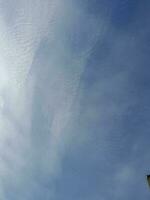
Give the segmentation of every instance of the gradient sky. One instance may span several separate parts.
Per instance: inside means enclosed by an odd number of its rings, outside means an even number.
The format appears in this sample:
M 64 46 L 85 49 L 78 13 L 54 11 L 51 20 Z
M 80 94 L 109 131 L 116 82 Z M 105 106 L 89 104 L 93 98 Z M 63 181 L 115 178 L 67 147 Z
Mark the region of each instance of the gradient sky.
M 0 200 L 128 200 L 150 199 L 150 191 L 146 182 L 146 174 L 150 173 L 150 75 L 150 1 L 145 0 L 44 0 L 0 0 Z

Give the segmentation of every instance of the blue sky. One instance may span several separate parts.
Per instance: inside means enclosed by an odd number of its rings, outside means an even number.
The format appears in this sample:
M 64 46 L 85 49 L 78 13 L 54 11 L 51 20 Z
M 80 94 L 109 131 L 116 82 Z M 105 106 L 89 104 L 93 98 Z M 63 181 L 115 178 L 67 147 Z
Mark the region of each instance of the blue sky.
M 150 117 L 149 68 L 150 36 L 149 16 L 150 2 L 146 0 L 113 0 L 81 0 L 0 0 L 0 7 L 0 199 L 5 200 L 103 200 L 109 199 L 114 200 L 149 199 L 150 191 L 146 182 L 146 174 L 150 173 L 150 147 L 149 143 Z

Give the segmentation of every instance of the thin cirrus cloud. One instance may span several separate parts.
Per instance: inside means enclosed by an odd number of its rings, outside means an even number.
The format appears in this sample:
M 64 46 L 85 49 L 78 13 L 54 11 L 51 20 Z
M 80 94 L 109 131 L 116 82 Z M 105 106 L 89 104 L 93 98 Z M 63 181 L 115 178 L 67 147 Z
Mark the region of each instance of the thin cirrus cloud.
M 61 168 L 61 164 L 65 151 L 65 147 L 69 141 L 68 137 L 65 131 L 73 112 L 73 103 L 76 97 L 81 75 L 84 70 L 86 60 L 89 55 L 91 50 L 97 39 L 100 30 L 96 28 L 98 22 L 94 17 L 90 17 L 89 23 L 86 19 L 86 13 L 82 12 L 74 2 L 64 1 L 53 1 L 47 0 L 43 2 L 39 1 L 22 1 L 13 2 L 9 1 L 0 1 L 0 8 L 1 12 L 0 19 L 0 38 L 1 42 L 0 53 L 0 58 L 1 62 L 0 71 L 1 84 L 0 88 L 1 122 L 0 130 L 1 136 L 0 146 L 1 150 L 0 157 L 1 161 L 0 178 L 0 194 L 2 199 L 30 199 L 34 198 L 39 199 L 48 199 L 54 194 L 54 186 L 53 179 L 59 175 Z M 78 21 L 81 20 L 81 25 Z
M 45 3 L 40 6 L 39 2 L 31 1 L 16 1 L 14 6 L 10 1 L 1 1 L 0 31 L 1 45 L 1 64 L 0 68 L 1 80 L 1 86 L 0 90 L 1 96 L 1 127 L 0 125 L 1 140 L 0 144 L 1 150 L 1 171 L 0 177 L 1 199 L 20 198 L 22 197 L 17 197 L 19 190 L 23 183 L 23 179 L 26 183 L 26 176 L 29 176 L 27 171 L 29 159 L 27 155 L 32 151 L 30 144 L 30 118 L 31 114 L 30 109 L 31 101 L 30 97 L 31 92 L 28 92 L 26 84 L 26 79 L 32 63 L 37 48 L 40 41 L 47 33 L 47 27 L 52 23 L 50 22 L 56 8 L 53 2 L 45 1 Z M 12 17 L 8 17 L 10 13 Z M 11 7 L 11 12 L 8 11 Z M 16 191 L 18 186 L 18 192 Z
M 149 49 L 148 40 L 149 26 L 148 1 L 131 1 L 118 0 L 113 2 L 101 0 L 88 1 L 50 0 L 43 1 L 39 0 L 23 0 L 19 1 L 1 0 L 0 5 L 0 137 L 0 198 L 4 200 L 58 199 L 85 199 L 89 200 L 106 199 L 139 199 L 146 198 L 148 194 L 146 190 L 143 173 L 147 173 L 149 158 L 149 145 L 147 140 L 149 127 L 149 116 L 148 71 L 146 67 L 149 63 Z

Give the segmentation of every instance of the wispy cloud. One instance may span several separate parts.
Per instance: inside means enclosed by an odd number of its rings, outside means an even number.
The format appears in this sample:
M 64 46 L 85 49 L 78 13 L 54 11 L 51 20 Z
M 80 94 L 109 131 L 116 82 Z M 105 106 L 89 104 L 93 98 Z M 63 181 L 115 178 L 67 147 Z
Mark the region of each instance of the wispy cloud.
M 1 0 L 0 5 L 0 135 L 0 198 L 4 200 L 57 199 L 90 199 L 110 199 L 125 198 L 132 197 L 131 188 L 135 187 L 135 181 L 141 181 L 143 172 L 149 157 L 147 152 L 149 148 L 148 143 L 144 138 L 149 128 L 148 118 L 149 114 L 147 110 L 148 106 L 147 82 L 145 63 L 149 63 L 148 47 L 145 39 L 149 32 L 146 11 L 146 4 L 127 5 L 130 1 L 116 1 L 113 5 L 108 1 L 89 1 L 51 0 L 23 0 L 19 1 Z M 139 184 L 138 189 L 141 185 L 144 192 L 144 184 Z M 135 180 L 136 173 L 140 176 Z M 143 134 L 140 134 L 141 129 Z
M 47 0 L 43 2 L 39 1 L 21 1 L 15 1 L 13 6 L 11 2 L 1 2 L 0 29 L 0 78 L 1 82 L 0 87 L 0 139 L 0 157 L 1 161 L 0 170 L 0 187 L 1 189 L 0 198 L 4 199 L 29 199 L 34 196 L 46 193 L 45 200 L 53 193 L 51 190 L 47 191 L 45 184 L 51 184 L 51 179 L 57 176 L 61 168 L 61 161 L 68 141 L 68 137 L 65 130 L 73 113 L 73 105 L 79 85 L 82 72 L 83 72 L 86 60 L 91 50 L 97 39 L 100 30 L 96 28 L 97 24 L 97 20 L 91 17 L 88 23 L 85 13 L 80 10 L 74 2 L 64 1 L 53 1 Z M 11 14 L 9 11 L 9 6 L 13 7 Z M 79 40 L 80 36 L 84 39 Z

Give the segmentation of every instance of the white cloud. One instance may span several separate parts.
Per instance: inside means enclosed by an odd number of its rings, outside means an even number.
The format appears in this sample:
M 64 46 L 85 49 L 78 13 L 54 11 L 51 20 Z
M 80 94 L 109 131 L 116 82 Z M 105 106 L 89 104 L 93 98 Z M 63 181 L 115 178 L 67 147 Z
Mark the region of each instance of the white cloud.
M 34 174 L 34 162 L 36 157 L 32 158 L 32 145 L 31 138 L 33 133 L 31 131 L 32 105 L 35 103 L 33 99 L 34 93 L 34 88 L 39 80 L 34 81 L 34 73 L 30 80 L 28 76 L 36 58 L 37 51 L 41 42 L 46 38 L 49 43 L 53 45 L 49 51 L 54 53 L 47 58 L 48 66 L 51 70 L 49 85 L 42 89 L 48 93 L 45 97 L 51 107 L 50 112 L 53 111 L 53 118 L 50 122 L 49 151 L 50 155 L 46 155 L 45 160 L 43 156 L 43 165 L 45 170 L 50 171 L 50 175 L 56 175 L 60 169 L 61 162 L 64 152 L 64 144 L 68 144 L 67 136 L 64 131 L 71 117 L 73 105 L 77 92 L 81 75 L 83 71 L 88 55 L 97 39 L 98 35 L 95 31 L 97 22 L 93 19 L 94 26 L 88 36 L 92 38 L 90 42 L 84 46 L 81 53 L 75 55 L 71 50 L 74 46 L 69 46 L 69 40 L 66 44 L 62 27 L 66 32 L 74 18 L 85 20 L 84 12 L 80 11 L 80 19 L 76 16 L 74 9 L 79 9 L 74 5 L 66 5 L 67 1 L 56 1 L 45 0 L 44 2 L 40 0 L 27 1 L 23 0 L 19 2 L 16 0 L 16 9 L 12 17 L 11 25 L 7 22 L 6 18 L 9 14 L 7 8 L 3 10 L 3 4 L 1 4 L 0 26 L 0 107 L 0 158 L 1 162 L 0 171 L 0 186 L 2 193 L 7 192 L 8 188 L 13 189 L 21 188 L 24 183 L 32 177 L 32 171 Z M 91 22 L 86 24 L 87 29 L 90 30 Z M 70 18 L 70 23 L 66 22 L 68 17 L 67 12 Z M 69 32 L 75 31 L 70 28 Z M 5 199 L 1 194 L 0 198 Z M 56 89 L 52 88 L 55 84 Z M 34 185 L 34 177 L 32 186 Z M 45 66 L 40 66 L 41 69 Z M 31 177 L 28 177 L 31 172 Z M 32 86 L 32 80 L 34 83 Z

